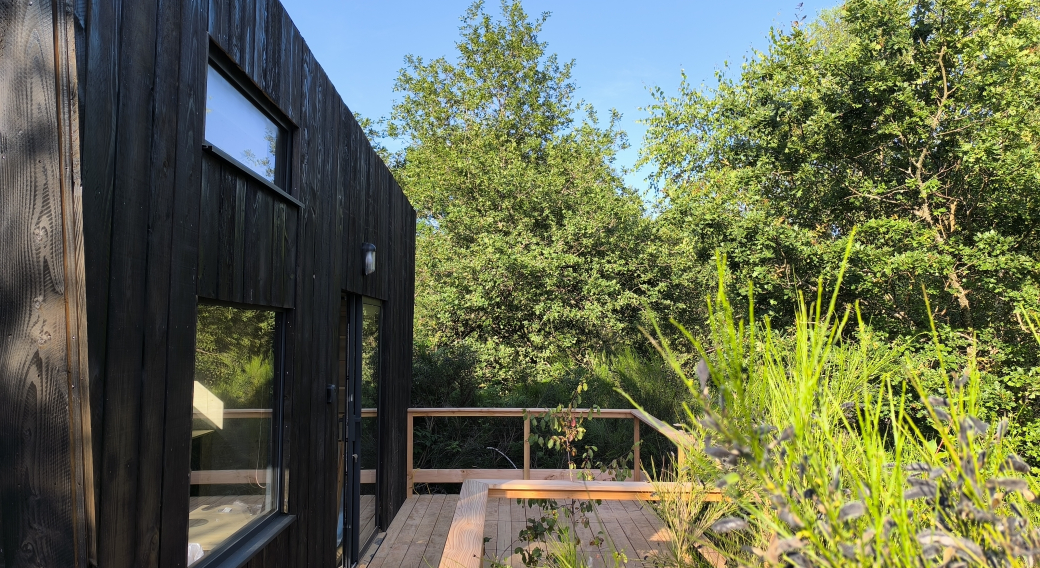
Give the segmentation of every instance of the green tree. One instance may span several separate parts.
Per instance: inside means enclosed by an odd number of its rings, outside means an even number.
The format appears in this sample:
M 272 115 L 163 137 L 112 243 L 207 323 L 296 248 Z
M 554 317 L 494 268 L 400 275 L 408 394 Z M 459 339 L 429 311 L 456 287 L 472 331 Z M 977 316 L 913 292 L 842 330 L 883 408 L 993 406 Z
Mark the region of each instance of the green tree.
M 567 372 L 572 364 L 588 362 L 593 353 L 634 336 L 642 309 L 642 287 L 651 282 L 642 263 L 649 229 L 640 197 L 626 187 L 612 160 L 627 141 L 616 125 L 619 116 L 614 110 L 608 125 L 601 126 L 592 107 L 575 98 L 576 87 L 571 80 L 572 62 L 561 63 L 537 37 L 549 13 L 530 19 L 519 2 L 502 1 L 500 20 L 488 15 L 482 2 L 475 2 L 463 15 L 455 59 L 408 56 L 394 88 L 404 96 L 395 106 L 382 134 L 405 141 L 404 149 L 388 158 L 394 173 L 418 213 L 416 297 L 416 339 L 432 346 L 464 343 L 475 351 L 480 382 L 508 387 L 532 378 L 547 380 Z
M 778 295 L 812 283 L 802 280 L 836 267 L 847 234 L 859 226 L 844 297 L 858 299 L 872 328 L 895 338 L 920 338 L 934 317 L 947 344 L 967 350 L 975 337 L 987 382 L 987 402 L 993 410 L 1018 412 L 1040 444 L 1036 349 L 1015 317 L 1017 308 L 1036 309 L 1040 303 L 1040 236 L 1035 229 L 1040 217 L 1040 22 L 1036 0 L 851 0 L 808 25 L 771 31 L 768 50 L 746 60 L 735 78 L 719 72 L 717 87 L 697 89 L 684 80 L 676 97 L 655 89 L 641 161 L 654 167 L 654 178 L 668 198 L 658 227 L 666 246 L 691 242 L 683 270 L 689 275 L 703 269 L 705 219 L 713 219 L 721 234 L 730 235 L 728 258 L 736 281 L 754 280 L 763 291 L 760 308 L 792 304 Z M 932 313 L 926 311 L 922 289 L 932 298 Z
M 195 354 L 195 379 L 224 402 L 227 408 L 268 408 L 271 404 L 274 374 L 274 343 L 276 323 L 276 312 L 264 310 L 252 310 L 212 304 L 199 304 Z

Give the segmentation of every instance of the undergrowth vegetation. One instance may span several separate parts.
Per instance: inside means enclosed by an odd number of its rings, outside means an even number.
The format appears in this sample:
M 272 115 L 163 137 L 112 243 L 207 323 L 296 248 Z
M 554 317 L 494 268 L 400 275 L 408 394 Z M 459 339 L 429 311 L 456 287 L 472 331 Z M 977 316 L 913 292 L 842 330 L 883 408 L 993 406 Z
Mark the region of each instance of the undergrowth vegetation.
M 394 89 L 401 96 L 386 119 L 362 120 L 375 140 L 394 140 L 381 152 L 417 212 L 414 406 L 558 406 L 583 382 L 590 386 L 586 398 L 604 408 L 626 404 L 613 390 L 620 387 L 666 423 L 683 417 L 682 404 L 698 405 L 639 333 L 655 318 L 674 317 L 707 346 L 711 317 L 700 298 L 716 284 L 716 253 L 725 255 L 727 292 L 736 314 L 771 318 L 770 342 L 777 349 L 797 349 L 798 291 L 818 295 L 816 275 L 834 273 L 858 227 L 839 301 L 860 310 L 831 352 L 864 358 L 851 342 L 869 352 L 869 360 L 845 363 L 880 367 L 864 374 L 892 375 L 894 393 L 909 387 L 902 411 L 928 436 L 938 435 L 915 388 L 938 394 L 949 377 L 939 370 L 972 368 L 977 377 L 976 411 L 1009 419 L 1007 435 L 1027 463 L 1040 465 L 1040 350 L 1031 337 L 1021 309 L 1040 311 L 1040 84 L 1040 2 L 1036 0 L 851 0 L 796 24 L 769 29 L 763 50 L 750 52 L 739 65 L 724 65 L 706 85 L 684 78 L 676 92 L 653 88 L 647 98 L 639 163 L 649 167 L 649 192 L 628 186 L 618 154 L 629 146 L 616 111 L 598 112 L 581 99 L 572 61 L 554 54 L 540 36 L 550 14 L 529 15 L 519 0 L 476 1 L 462 14 L 454 50 L 442 57 L 407 56 Z M 507 467 L 522 454 L 520 420 L 435 419 L 418 440 L 421 467 Z M 585 439 L 610 461 L 630 452 L 629 427 L 602 419 L 591 423 Z M 674 357 L 687 367 L 700 358 L 680 332 L 664 327 Z M 664 441 L 647 439 L 645 455 L 660 460 L 669 450 Z M 543 452 L 534 459 L 548 467 L 566 462 L 557 452 Z
M 875 341 L 855 305 L 841 306 L 838 301 L 844 264 L 828 298 L 822 280 L 812 301 L 800 296 L 791 333 L 778 334 L 767 319 L 738 318 L 721 284 L 715 300 L 709 303 L 710 333 L 702 340 L 678 326 L 688 347 L 701 357 L 695 365 L 686 364 L 659 329 L 653 340 L 672 370 L 685 384 L 692 398 L 685 408 L 686 426 L 696 439 L 696 448 L 659 479 L 693 484 L 694 492 L 662 490 L 658 510 L 676 536 L 669 554 L 656 560 L 664 566 L 704 566 L 704 556 L 719 553 L 735 565 L 791 566 L 1031 566 L 1040 553 L 1034 477 L 1008 437 L 1009 419 L 986 411 L 980 400 L 980 372 L 970 352 L 963 366 L 950 366 L 937 333 L 932 335 L 936 365 L 924 370 L 903 349 Z M 705 496 L 720 489 L 725 498 L 720 503 L 706 503 Z
M 549 15 L 530 18 L 518 0 L 502 0 L 498 19 L 477 0 L 462 17 L 456 55 L 432 59 L 409 56 L 395 86 L 402 96 L 388 119 L 364 122 L 376 137 L 397 139 L 401 150 L 382 153 L 417 211 L 415 352 L 412 406 L 569 407 L 578 389 L 587 406 L 626 407 L 634 401 L 666 423 L 684 422 L 700 446 L 675 464 L 672 443 L 644 430 L 641 468 L 702 489 L 662 494 L 659 510 L 675 533 L 672 554 L 655 560 L 667 566 L 700 566 L 709 547 L 738 565 L 1026 565 L 1038 548 L 1030 464 L 1040 464 L 1040 356 L 1033 314 L 1040 310 L 1040 192 L 1040 4 L 1035 0 L 850 0 L 804 24 L 770 30 L 767 47 L 700 88 L 684 79 L 676 94 L 653 88 L 639 163 L 650 167 L 651 195 L 629 188 L 614 161 L 628 143 L 615 110 L 603 117 L 576 95 L 571 62 L 559 59 L 538 36 Z M 519 467 L 524 443 L 521 419 L 430 418 L 415 429 L 416 468 L 498 468 Z M 592 418 L 561 452 L 556 443 L 533 447 L 532 468 L 609 464 L 630 468 L 632 426 L 625 421 Z M 655 324 L 665 313 L 688 327 Z M 717 282 L 719 291 L 712 302 L 699 301 Z M 536 440 L 552 440 L 559 432 L 535 431 Z M 705 500 L 716 489 L 728 499 Z
M 544 408 L 564 410 L 568 407 L 630 408 L 629 400 L 620 392 L 628 393 L 637 399 L 649 413 L 671 423 L 683 416 L 683 404 L 691 395 L 659 357 L 652 358 L 628 349 L 599 357 L 591 369 L 575 366 L 558 381 L 530 382 L 508 393 L 482 387 L 474 370 L 477 358 L 463 347 L 438 347 L 416 344 L 412 407 L 465 407 Z M 416 420 L 414 437 L 415 467 L 428 469 L 473 468 L 521 468 L 523 452 L 523 420 L 519 418 L 494 418 L 441 417 Z M 575 460 L 577 468 L 622 470 L 632 468 L 633 425 L 631 420 L 601 418 L 594 414 L 583 426 L 582 438 L 572 441 L 569 451 L 536 442 L 540 439 L 547 441 L 562 432 L 547 421 L 533 425 L 532 468 L 565 469 Z M 643 468 L 660 467 L 675 449 L 672 443 L 649 428 L 640 431 Z M 457 491 L 457 486 L 420 486 L 415 489 L 421 492 Z M 583 459 L 567 459 L 570 451 Z M 580 400 L 575 403 L 575 393 L 580 390 Z

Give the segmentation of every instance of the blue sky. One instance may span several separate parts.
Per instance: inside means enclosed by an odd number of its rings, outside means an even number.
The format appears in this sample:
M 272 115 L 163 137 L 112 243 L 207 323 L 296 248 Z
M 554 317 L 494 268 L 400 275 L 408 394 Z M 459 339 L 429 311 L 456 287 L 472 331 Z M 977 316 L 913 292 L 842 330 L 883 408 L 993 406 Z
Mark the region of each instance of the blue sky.
M 615 0 L 524 0 L 525 10 L 533 16 L 547 10 L 552 13 L 539 38 L 564 61 L 575 59 L 574 80 L 580 97 L 593 104 L 604 119 L 612 106 L 623 114 L 622 126 L 629 136 L 632 148 L 619 155 L 618 165 L 629 167 L 635 162 L 644 129 L 637 121 L 646 114 L 638 109 L 651 103 L 648 87 L 661 86 L 669 95 L 676 91 L 683 68 L 694 84 L 713 83 L 714 72 L 727 61 L 736 69 L 752 48 L 765 49 L 770 26 L 788 28 L 796 15 L 798 0 L 660 1 L 635 2 Z M 349 108 L 373 119 L 388 115 L 396 97 L 392 87 L 407 53 L 430 59 L 442 56 L 452 57 L 462 14 L 470 3 L 466 0 L 366 0 L 281 0 Z M 840 4 L 838 0 L 805 0 L 800 12 L 811 20 L 820 10 Z M 635 188 L 645 188 L 645 172 L 631 172 L 625 180 Z M 487 2 L 487 11 L 499 14 L 498 0 Z

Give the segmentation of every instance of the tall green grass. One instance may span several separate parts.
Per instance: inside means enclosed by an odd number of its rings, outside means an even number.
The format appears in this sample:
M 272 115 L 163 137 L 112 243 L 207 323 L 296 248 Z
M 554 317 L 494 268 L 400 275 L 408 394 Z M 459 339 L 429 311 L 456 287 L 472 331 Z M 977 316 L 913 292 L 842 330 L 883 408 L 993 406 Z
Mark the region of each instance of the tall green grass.
M 684 381 L 694 401 L 684 405 L 687 427 L 699 442 L 681 463 L 660 480 L 693 482 L 699 490 L 683 493 L 663 492 L 659 511 L 676 536 L 669 554 L 658 563 L 680 567 L 703 565 L 709 546 L 737 565 L 792 566 L 1031 566 L 1040 553 L 1033 491 L 1037 483 L 1006 437 L 1007 420 L 982 420 L 979 399 L 979 372 L 972 356 L 964 368 L 947 368 L 943 348 L 935 335 L 936 368 L 926 371 L 942 377 L 937 392 L 925 392 L 922 370 L 905 357 L 900 348 L 875 341 L 854 306 L 838 306 L 843 264 L 828 298 L 822 278 L 815 298 L 799 297 L 795 325 L 784 334 L 774 332 L 767 321 L 738 318 L 727 298 L 720 263 L 720 285 L 714 301 L 709 302 L 710 330 L 702 340 L 678 326 L 690 349 L 673 349 L 659 329 L 650 337 L 673 372 Z M 719 487 L 728 499 L 721 506 L 704 503 L 704 493 Z M 676 353 L 693 349 L 701 361 L 690 369 Z M 907 409 L 914 403 L 926 411 L 923 421 Z

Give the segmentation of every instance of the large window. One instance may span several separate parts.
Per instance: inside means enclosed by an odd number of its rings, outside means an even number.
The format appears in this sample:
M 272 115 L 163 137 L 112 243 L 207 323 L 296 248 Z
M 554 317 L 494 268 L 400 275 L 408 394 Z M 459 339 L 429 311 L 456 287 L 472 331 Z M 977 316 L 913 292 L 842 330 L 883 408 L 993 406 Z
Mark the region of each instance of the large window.
M 234 84 L 220 67 L 211 62 L 208 70 L 205 127 L 205 137 L 207 142 L 234 162 L 280 188 L 286 187 L 284 170 L 287 135 L 286 129 L 277 123 Z
M 362 418 L 360 437 L 360 465 L 362 472 L 360 491 L 359 540 L 362 547 L 370 541 L 376 532 L 377 512 L 377 486 L 376 479 L 379 470 L 378 457 L 378 415 Z M 380 341 L 381 307 L 375 300 L 365 299 L 362 304 L 361 339 L 361 397 L 362 407 L 366 409 L 377 409 L 379 401 L 380 365 Z M 366 478 L 363 473 L 367 470 L 373 473 L 371 478 Z
M 194 415 L 191 450 L 191 488 L 189 504 L 188 561 L 190 566 L 234 541 L 235 536 L 279 508 L 277 445 L 271 442 L 278 414 L 276 407 L 278 384 L 279 313 L 273 311 L 201 304 L 198 309 L 193 406 Z

